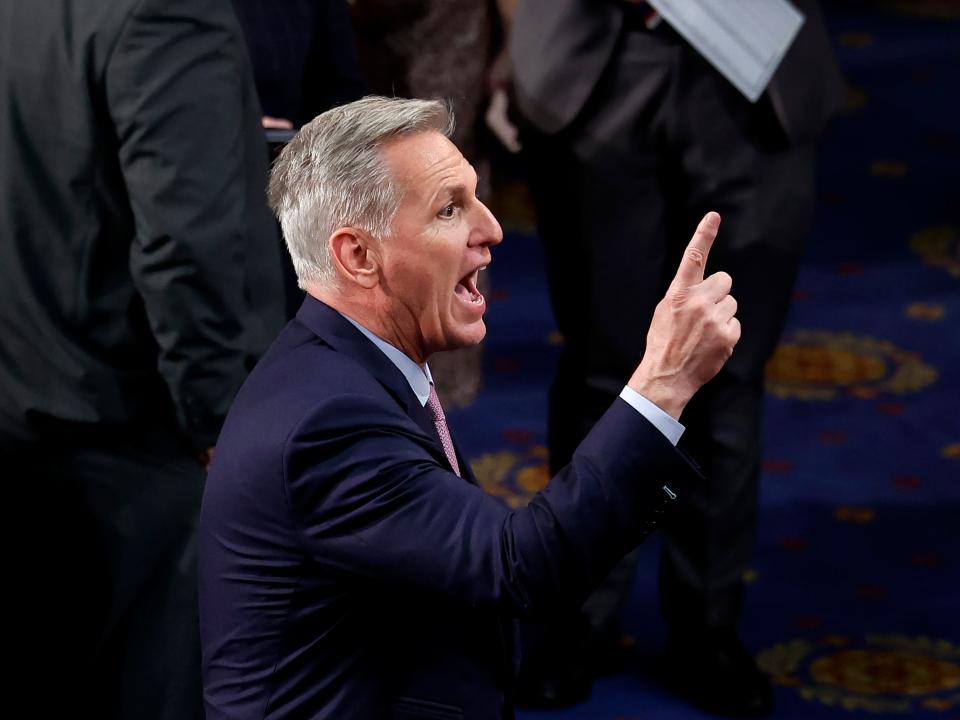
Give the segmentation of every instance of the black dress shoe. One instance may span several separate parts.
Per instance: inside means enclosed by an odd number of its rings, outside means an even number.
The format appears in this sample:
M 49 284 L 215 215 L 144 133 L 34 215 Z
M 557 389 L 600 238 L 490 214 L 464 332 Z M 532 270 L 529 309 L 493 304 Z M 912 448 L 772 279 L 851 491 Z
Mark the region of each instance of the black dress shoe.
M 743 646 L 733 629 L 703 631 L 699 633 L 668 633 L 665 657 L 665 668 L 668 674 L 668 683 L 677 693 L 709 713 L 729 717 L 762 717 L 770 715 L 773 709 L 772 691 L 769 678 L 759 670 L 753 658 Z

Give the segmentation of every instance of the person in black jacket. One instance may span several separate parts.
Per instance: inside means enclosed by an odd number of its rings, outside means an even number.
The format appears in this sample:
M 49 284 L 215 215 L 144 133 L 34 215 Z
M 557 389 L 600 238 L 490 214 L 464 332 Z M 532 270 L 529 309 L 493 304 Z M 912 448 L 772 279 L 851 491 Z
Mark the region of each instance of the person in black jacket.
M 56 691 L 34 695 L 50 717 L 65 712 L 95 717 L 198 718 L 200 706 L 194 538 L 206 463 L 229 405 L 246 374 L 283 322 L 280 245 L 265 198 L 267 158 L 258 104 L 240 31 L 229 0 L 115 0 L 101 4 L 67 0 L 59 3 L 4 3 L 0 12 L 0 251 L 0 448 L 17 497 L 18 512 L 28 523 L 20 556 L 32 655 L 20 662 L 36 679 L 55 678 Z
M 813 216 L 815 146 L 828 118 L 842 107 L 845 90 L 816 0 L 794 0 L 805 21 L 761 98 L 752 104 L 642 0 L 521 0 L 514 18 L 511 44 L 517 105 L 526 121 L 522 138 L 545 252 L 553 306 L 565 344 L 552 390 L 548 428 L 551 468 L 562 467 L 618 390 L 615 381 L 645 347 L 644 323 L 652 314 L 687 236 L 707 207 L 721 212 L 725 227 L 711 257 L 711 268 L 733 275 L 745 333 L 730 361 L 685 410 L 685 444 L 708 478 L 684 503 L 666 535 L 660 573 L 661 608 L 668 625 L 667 660 L 695 700 L 712 711 L 738 715 L 770 712 L 770 686 L 737 638 L 744 573 L 752 550 L 759 480 L 763 367 L 775 346 L 786 315 L 799 256 Z M 589 690 L 589 672 L 549 667 L 582 658 L 576 631 L 553 631 L 539 670 L 535 659 L 525 681 L 531 702 L 575 701 Z M 631 573 L 627 571 L 583 608 L 596 639 L 587 644 L 606 645 L 614 638 Z

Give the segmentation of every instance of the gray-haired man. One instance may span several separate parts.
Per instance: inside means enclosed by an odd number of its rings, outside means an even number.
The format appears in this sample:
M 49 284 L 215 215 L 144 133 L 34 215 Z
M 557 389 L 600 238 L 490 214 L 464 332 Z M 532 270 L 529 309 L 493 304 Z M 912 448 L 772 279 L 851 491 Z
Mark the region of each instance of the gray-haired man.
M 564 470 L 525 508 L 511 511 L 481 491 L 449 433 L 426 364 L 431 354 L 481 341 L 485 301 L 475 281 L 503 236 L 498 222 L 475 195 L 477 175 L 446 136 L 452 121 L 443 105 L 435 102 L 369 98 L 324 113 L 306 126 L 279 158 L 270 188 L 307 300 L 247 381 L 227 419 L 206 489 L 201 524 L 201 609 L 207 718 L 511 718 L 511 619 L 563 605 L 575 606 L 620 557 L 649 533 L 663 509 L 697 474 L 672 445 L 681 429 L 675 419 L 696 390 L 720 369 L 740 335 L 729 277 L 720 273 L 704 280 L 702 270 L 720 219 L 712 213 L 705 217 L 650 328 L 648 352 L 613 405 Z

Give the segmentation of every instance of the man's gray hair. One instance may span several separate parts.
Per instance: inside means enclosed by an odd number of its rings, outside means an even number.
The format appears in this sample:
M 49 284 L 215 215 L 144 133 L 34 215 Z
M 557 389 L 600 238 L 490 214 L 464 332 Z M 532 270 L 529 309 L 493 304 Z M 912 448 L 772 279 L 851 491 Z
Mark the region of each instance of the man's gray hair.
M 269 202 L 280 222 L 301 289 L 312 284 L 331 286 L 337 280 L 327 240 L 338 228 L 349 226 L 364 230 L 379 239 L 386 236 L 402 198 L 380 152 L 381 146 L 395 137 L 435 130 L 449 137 L 455 124 L 452 112 L 444 102 L 370 96 L 355 102 L 328 110 L 304 126 L 284 149 L 274 164 L 269 185 Z

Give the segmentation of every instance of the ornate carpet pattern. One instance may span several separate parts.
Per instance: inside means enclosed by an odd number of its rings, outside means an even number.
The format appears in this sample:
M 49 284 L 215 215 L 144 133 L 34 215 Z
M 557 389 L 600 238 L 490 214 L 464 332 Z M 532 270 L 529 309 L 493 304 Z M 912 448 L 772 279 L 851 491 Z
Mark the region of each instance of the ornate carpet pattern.
M 836 120 L 822 144 L 818 217 L 801 268 L 787 330 L 769 366 L 765 422 L 765 455 L 757 549 L 748 582 L 743 636 L 775 683 L 778 718 L 909 716 L 960 719 L 960 215 L 960 2 L 833 3 L 827 10 L 840 59 L 854 91 L 850 111 Z M 494 255 L 483 388 L 470 410 L 450 412 L 450 422 L 489 492 L 516 506 L 547 482 L 545 438 L 546 393 L 559 343 L 550 314 L 538 240 L 522 229 L 512 231 Z M 523 712 L 522 718 L 639 720 L 702 717 L 663 689 L 656 673 L 663 632 L 656 604 L 657 541 L 646 543 L 623 627 L 631 658 L 625 671 L 599 681 L 589 702 L 565 712 Z

